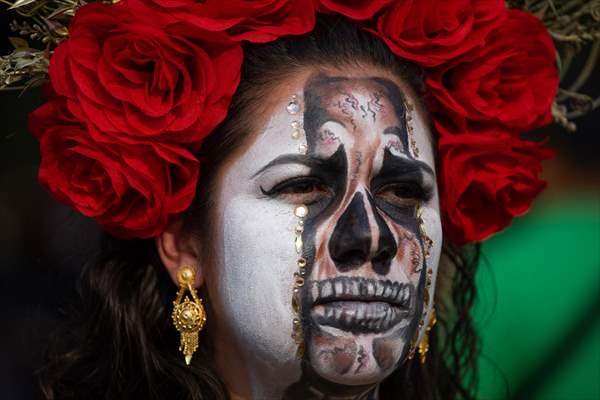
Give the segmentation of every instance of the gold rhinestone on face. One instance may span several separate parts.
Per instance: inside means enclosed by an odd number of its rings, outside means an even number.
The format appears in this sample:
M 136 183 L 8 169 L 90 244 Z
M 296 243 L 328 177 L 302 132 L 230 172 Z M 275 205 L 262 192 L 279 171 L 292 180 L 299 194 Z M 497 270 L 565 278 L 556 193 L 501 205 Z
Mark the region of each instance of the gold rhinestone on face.
M 292 296 L 292 309 L 295 316 L 293 320 L 292 332 L 291 336 L 297 346 L 297 350 L 296 354 L 298 358 L 301 358 L 304 352 L 304 344 L 302 326 L 299 317 L 301 312 L 300 289 L 305 285 L 305 280 L 307 260 L 303 256 L 303 242 L 302 235 L 304 231 L 304 219 L 308 214 L 308 209 L 306 205 L 300 204 L 295 207 L 294 214 L 298 219 L 297 224 L 294 229 L 295 233 L 294 243 L 296 252 L 299 256 L 297 263 L 298 271 L 294 273 Z
M 425 259 L 430 257 L 434 242 L 428 235 L 426 231 L 425 224 L 423 217 L 423 210 L 421 205 L 417 206 L 417 211 L 416 215 L 419 228 L 419 232 L 423 241 L 425 249 Z
M 411 152 L 414 158 L 419 158 L 419 149 L 416 141 L 414 135 L 414 129 L 411 123 L 413 119 L 412 114 L 414 107 L 411 103 L 407 101 L 406 106 L 407 111 L 406 116 L 407 127 L 409 138 L 409 143 Z
M 297 351 L 296 355 L 301 358 L 304 351 L 303 334 L 302 327 L 299 316 L 301 312 L 300 289 L 304 286 L 305 280 L 307 260 L 303 257 L 303 247 L 304 245 L 302 235 L 304 231 L 304 220 L 308 214 L 308 208 L 302 204 L 296 206 L 294 210 L 294 214 L 298 219 L 297 224 L 294 229 L 295 234 L 294 239 L 294 246 L 296 253 L 300 256 L 297 260 L 298 271 L 294 273 L 292 293 L 292 309 L 295 316 L 293 320 L 292 333 L 292 337 L 297 346 Z M 302 136 L 304 132 L 301 122 L 297 119 L 293 119 L 290 124 L 292 129 L 291 138 L 298 141 Z M 291 115 L 295 115 L 301 112 L 301 106 L 296 95 L 293 95 L 290 101 L 286 107 L 286 111 Z M 297 151 L 301 154 L 307 154 L 308 148 L 305 144 L 300 144 Z
M 419 150 L 415 140 L 411 135 L 410 142 L 410 144 L 414 159 L 419 157 Z
M 295 239 L 295 248 L 297 253 L 300 254 L 302 253 L 302 249 L 303 245 L 302 236 L 299 234 L 298 234 Z

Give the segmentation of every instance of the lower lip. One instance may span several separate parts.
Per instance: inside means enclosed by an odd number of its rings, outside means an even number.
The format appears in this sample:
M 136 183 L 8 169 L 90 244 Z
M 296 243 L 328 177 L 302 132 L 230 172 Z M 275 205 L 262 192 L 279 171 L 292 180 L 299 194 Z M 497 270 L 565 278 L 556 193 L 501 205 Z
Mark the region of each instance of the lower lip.
M 339 329 L 356 333 L 377 333 L 384 332 L 391 329 L 399 323 L 408 314 L 408 310 L 399 307 L 386 302 L 339 301 L 316 305 L 311 309 L 311 315 L 314 321 L 321 325 L 334 327 Z

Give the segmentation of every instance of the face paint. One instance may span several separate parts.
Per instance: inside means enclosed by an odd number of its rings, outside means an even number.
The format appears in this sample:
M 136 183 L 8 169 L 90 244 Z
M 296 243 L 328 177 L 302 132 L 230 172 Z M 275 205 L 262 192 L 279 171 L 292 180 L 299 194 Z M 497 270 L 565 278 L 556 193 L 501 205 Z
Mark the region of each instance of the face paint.
M 432 269 L 434 281 L 441 245 L 441 231 L 434 171 L 433 151 L 422 115 L 407 109 L 406 96 L 394 81 L 382 78 L 325 77 L 305 75 L 271 114 L 266 127 L 251 145 L 224 170 L 217 189 L 216 214 L 221 231 L 215 234 L 215 269 L 207 279 L 208 291 L 220 321 L 215 321 L 216 353 L 221 360 L 241 360 L 235 365 L 223 365 L 223 370 L 237 369 L 237 379 L 245 384 L 236 388 L 255 397 L 281 397 L 312 398 L 317 393 L 338 395 L 342 398 L 370 398 L 376 395 L 376 384 L 388 375 L 405 359 L 423 313 L 425 277 L 428 269 Z M 301 257 L 307 259 L 302 284 L 298 288 L 298 307 L 292 307 L 292 291 L 298 270 L 296 205 L 306 204 L 308 213 L 303 220 Z M 297 317 L 300 321 L 305 352 L 301 361 L 296 357 L 297 345 L 292 338 L 292 320 Z M 294 114 L 290 114 L 291 94 L 300 105 Z M 424 230 L 433 244 L 426 245 L 431 257 L 426 257 Z M 411 138 L 420 150 L 418 158 L 411 149 Z

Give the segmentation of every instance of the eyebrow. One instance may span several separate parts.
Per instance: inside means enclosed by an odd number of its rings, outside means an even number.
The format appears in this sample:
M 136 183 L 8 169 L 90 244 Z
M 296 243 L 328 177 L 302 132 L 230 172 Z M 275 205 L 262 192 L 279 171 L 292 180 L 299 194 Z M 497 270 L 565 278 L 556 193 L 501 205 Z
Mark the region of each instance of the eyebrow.
M 321 168 L 326 168 L 331 164 L 329 159 L 320 158 L 308 155 L 294 154 L 285 154 L 278 157 L 271 161 L 256 172 L 251 176 L 251 179 L 255 177 L 263 172 L 268 169 L 278 165 L 293 164 L 299 164 L 304 165 L 312 169 Z
M 422 161 L 410 158 L 393 155 L 390 150 L 386 148 L 384 151 L 384 158 L 381 169 L 377 175 L 381 177 L 404 175 L 409 175 L 421 173 L 425 173 L 430 175 L 435 179 L 435 172 L 428 164 Z

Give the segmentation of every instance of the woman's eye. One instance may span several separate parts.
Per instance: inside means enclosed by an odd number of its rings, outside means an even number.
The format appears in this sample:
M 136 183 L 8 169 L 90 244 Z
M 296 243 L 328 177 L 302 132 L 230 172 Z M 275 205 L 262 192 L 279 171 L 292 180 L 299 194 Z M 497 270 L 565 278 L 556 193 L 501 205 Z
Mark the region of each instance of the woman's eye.
M 387 203 L 400 208 L 406 208 L 415 207 L 419 202 L 428 200 L 430 196 L 427 191 L 418 184 L 408 183 L 396 183 L 385 185 L 376 192 L 376 196 Z
M 314 182 L 302 182 L 291 185 L 282 191 L 284 193 L 310 193 L 316 190 L 318 190 L 318 185 Z
M 276 185 L 271 190 L 265 190 L 261 187 L 262 194 L 272 197 L 276 197 L 288 202 L 296 204 L 311 204 L 331 195 L 330 189 L 318 179 L 314 178 L 303 178 L 293 178 Z

